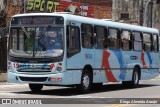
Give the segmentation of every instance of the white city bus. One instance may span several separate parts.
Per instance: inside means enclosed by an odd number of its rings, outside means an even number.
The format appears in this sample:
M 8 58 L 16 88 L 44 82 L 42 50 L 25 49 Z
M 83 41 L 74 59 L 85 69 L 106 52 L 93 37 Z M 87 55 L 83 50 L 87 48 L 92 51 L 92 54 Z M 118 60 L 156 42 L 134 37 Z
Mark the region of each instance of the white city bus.
M 109 21 L 102 20 L 73 15 L 65 13 L 31 13 L 29 14 L 22 14 L 13 16 L 11 20 L 10 27 L 9 43 L 8 56 L 8 81 L 14 83 L 28 83 L 30 88 L 34 92 L 41 91 L 44 85 L 55 86 L 55 85 L 66 86 L 75 86 L 81 91 L 85 93 L 90 91 L 91 87 L 95 85 L 99 86 L 104 83 L 113 82 L 122 82 L 123 85 L 128 86 L 137 87 L 140 80 L 152 79 L 159 75 L 159 33 L 157 29 L 150 28 L 132 25 Z

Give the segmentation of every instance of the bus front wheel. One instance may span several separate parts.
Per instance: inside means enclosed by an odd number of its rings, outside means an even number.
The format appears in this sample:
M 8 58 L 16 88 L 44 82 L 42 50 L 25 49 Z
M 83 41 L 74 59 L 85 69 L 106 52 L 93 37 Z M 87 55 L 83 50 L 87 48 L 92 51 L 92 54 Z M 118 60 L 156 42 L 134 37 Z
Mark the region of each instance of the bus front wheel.
M 92 82 L 91 73 L 88 69 L 85 69 L 82 73 L 81 80 L 81 84 L 77 85 L 76 87 L 80 92 L 84 93 L 88 93 L 90 91 Z
M 42 84 L 29 84 L 29 87 L 32 92 L 40 92 L 42 90 L 43 86 Z

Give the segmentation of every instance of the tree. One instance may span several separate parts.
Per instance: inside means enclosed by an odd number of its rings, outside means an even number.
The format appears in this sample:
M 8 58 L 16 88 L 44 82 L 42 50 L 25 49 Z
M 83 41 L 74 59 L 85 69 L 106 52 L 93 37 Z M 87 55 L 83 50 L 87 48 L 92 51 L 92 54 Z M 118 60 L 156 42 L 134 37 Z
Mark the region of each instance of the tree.
M 0 27 L 6 27 L 6 8 L 5 10 L 6 6 L 6 0 L 3 0 L 1 5 L 2 5 L 4 6 L 1 6 L 0 11 Z

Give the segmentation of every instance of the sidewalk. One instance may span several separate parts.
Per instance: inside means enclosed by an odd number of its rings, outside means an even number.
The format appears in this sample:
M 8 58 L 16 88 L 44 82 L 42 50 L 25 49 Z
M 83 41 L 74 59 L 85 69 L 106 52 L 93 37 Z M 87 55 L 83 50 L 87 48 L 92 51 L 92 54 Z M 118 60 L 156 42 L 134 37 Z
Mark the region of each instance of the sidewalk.
M 0 82 L 0 85 L 8 85 L 10 83 L 6 82 Z

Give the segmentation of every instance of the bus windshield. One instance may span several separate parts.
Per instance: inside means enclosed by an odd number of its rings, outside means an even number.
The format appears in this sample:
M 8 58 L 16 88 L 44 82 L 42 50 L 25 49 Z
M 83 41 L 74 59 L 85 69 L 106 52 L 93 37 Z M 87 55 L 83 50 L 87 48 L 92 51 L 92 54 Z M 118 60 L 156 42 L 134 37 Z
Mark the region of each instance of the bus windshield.
M 11 27 L 10 36 L 10 46 L 9 55 L 17 57 L 39 58 L 56 57 L 61 56 L 63 53 L 63 27 L 55 27 L 47 25 L 49 26 L 45 27 L 23 27 L 21 26 Z

